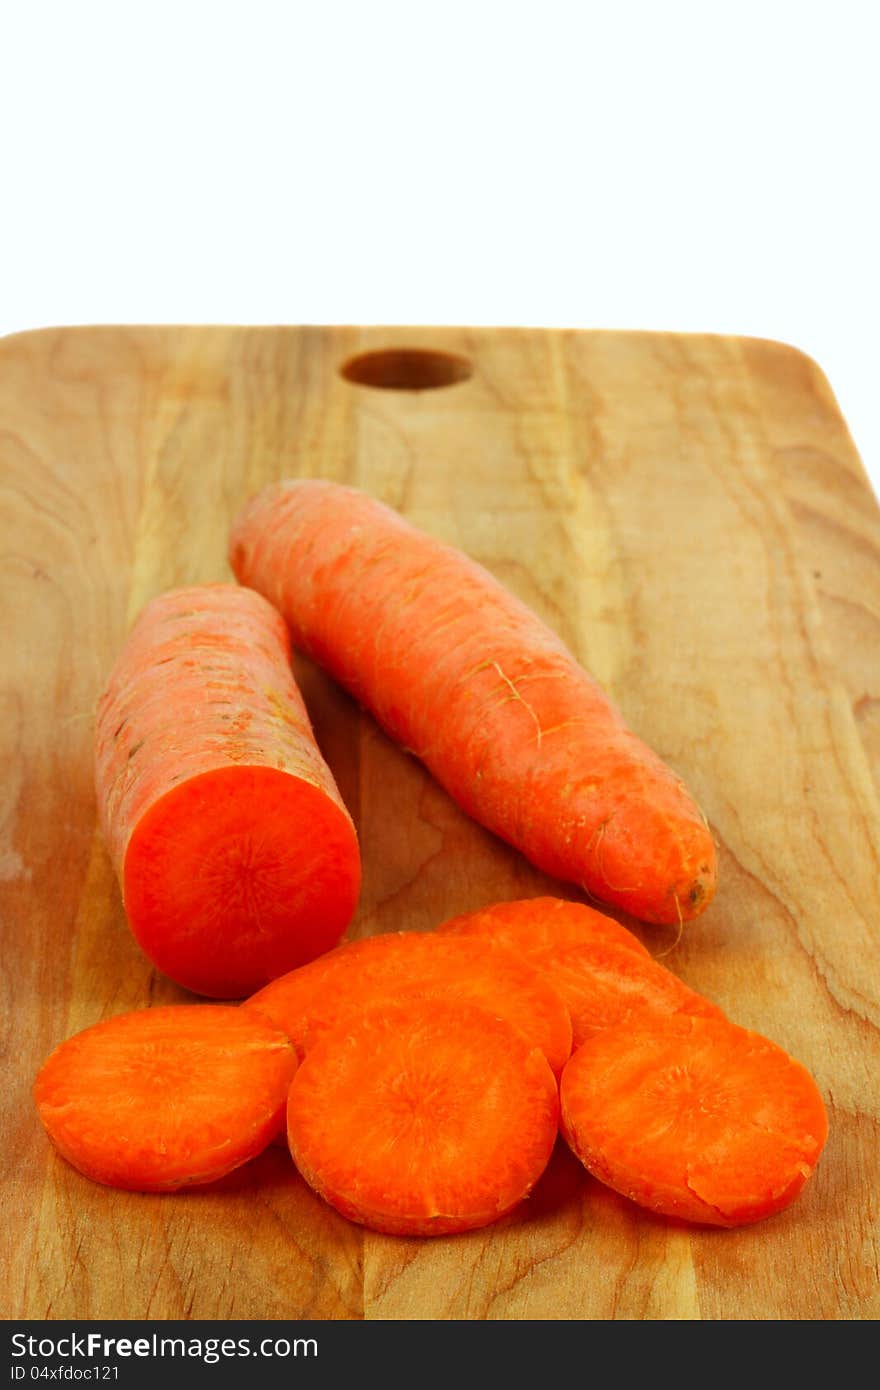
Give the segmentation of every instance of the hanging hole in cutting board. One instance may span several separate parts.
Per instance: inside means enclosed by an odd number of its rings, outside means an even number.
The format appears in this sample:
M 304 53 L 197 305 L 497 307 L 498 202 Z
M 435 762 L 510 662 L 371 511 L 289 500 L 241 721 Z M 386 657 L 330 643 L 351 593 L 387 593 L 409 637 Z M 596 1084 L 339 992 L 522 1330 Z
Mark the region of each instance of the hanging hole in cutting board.
M 430 349 L 408 348 L 394 348 L 368 352 L 352 357 L 340 366 L 340 376 L 354 384 L 387 390 L 420 391 L 449 386 L 467 380 L 473 374 L 469 359 L 459 355 Z

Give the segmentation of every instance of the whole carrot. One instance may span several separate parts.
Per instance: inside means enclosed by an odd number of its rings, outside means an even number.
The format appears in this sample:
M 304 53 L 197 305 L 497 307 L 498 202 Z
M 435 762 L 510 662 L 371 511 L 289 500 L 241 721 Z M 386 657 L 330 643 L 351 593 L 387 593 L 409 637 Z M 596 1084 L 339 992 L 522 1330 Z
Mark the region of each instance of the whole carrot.
M 317 744 L 290 667 L 289 637 L 281 618 L 260 595 L 230 583 L 171 590 L 150 602 L 138 617 L 99 700 L 95 738 L 96 780 L 101 826 L 120 881 L 128 920 L 141 947 L 159 969 L 192 991 L 220 998 L 239 998 L 336 945 L 353 915 L 360 887 L 360 858 L 354 826 Z
M 523 852 L 537 867 L 649 922 L 674 923 L 697 916 L 711 900 L 715 886 L 715 846 L 702 814 L 678 776 L 628 728 L 607 695 L 549 628 L 484 569 L 464 554 L 414 528 L 395 512 L 358 490 L 317 479 L 275 483 L 244 505 L 232 529 L 229 560 L 239 581 L 261 592 L 283 613 L 295 642 L 351 692 L 394 739 L 416 754 L 468 814 Z

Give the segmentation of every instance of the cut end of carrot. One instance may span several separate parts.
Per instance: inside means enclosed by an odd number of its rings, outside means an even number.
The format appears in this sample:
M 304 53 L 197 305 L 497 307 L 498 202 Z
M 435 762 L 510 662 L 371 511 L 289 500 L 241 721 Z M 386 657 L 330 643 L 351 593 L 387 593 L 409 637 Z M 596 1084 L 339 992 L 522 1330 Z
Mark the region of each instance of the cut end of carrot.
M 130 926 L 144 951 L 163 973 L 192 991 L 224 1000 L 242 997 L 338 944 L 355 911 L 360 887 L 360 859 L 355 830 L 347 814 L 318 787 L 284 771 L 258 766 L 227 766 L 184 781 L 156 801 L 138 822 L 128 844 L 124 862 L 123 895 Z
M 799 1194 L 818 1161 L 827 1137 L 827 1114 L 817 1086 L 807 1070 L 772 1041 L 724 1020 L 676 1015 L 640 1024 L 636 1030 L 621 1026 L 597 1034 L 575 1051 L 563 1074 L 561 1085 L 562 1131 L 568 1143 L 593 1176 L 635 1202 L 658 1213 L 696 1223 L 730 1227 L 762 1220 L 786 1208 Z
M 558 1128 L 558 1096 L 555 1082 L 542 1052 L 526 1043 L 507 1022 L 468 1002 L 432 999 L 378 1003 L 344 1026 L 327 1032 L 309 1052 L 291 1088 L 288 1105 L 288 1135 L 292 1156 L 305 1180 L 345 1217 L 382 1233 L 423 1236 L 450 1234 L 489 1225 L 512 1210 L 526 1197 L 550 1160 Z
M 259 1154 L 273 1139 L 283 1122 L 288 1091 L 298 1061 L 287 1037 L 258 1016 L 228 1005 L 173 1005 L 128 1013 L 94 1025 L 59 1045 L 43 1065 L 34 1084 L 34 1098 L 40 1118 L 55 1147 L 70 1164 L 95 1182 L 134 1191 L 163 1192 L 214 1181 Z

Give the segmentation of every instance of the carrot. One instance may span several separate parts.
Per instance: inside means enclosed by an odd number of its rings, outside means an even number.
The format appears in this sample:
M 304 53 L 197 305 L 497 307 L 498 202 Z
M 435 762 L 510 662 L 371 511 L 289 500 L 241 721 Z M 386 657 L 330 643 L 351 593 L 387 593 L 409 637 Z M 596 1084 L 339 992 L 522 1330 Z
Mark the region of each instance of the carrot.
M 384 1233 L 425 1236 L 454 1233 L 485 1226 L 512 1210 L 526 1197 L 549 1161 L 558 1129 L 558 1096 L 555 1082 L 542 1051 L 529 1045 L 508 1022 L 464 1000 L 430 998 L 380 1003 L 323 1036 L 307 1054 L 290 1089 L 287 1117 L 290 1152 L 304 1180 L 348 1219 Z
M 42 1066 L 33 1089 L 39 1116 L 56 1149 L 79 1171 L 96 1182 L 136 1191 L 159 1192 L 213 1181 L 256 1156 L 267 1146 L 283 1122 L 287 1094 L 298 1062 L 288 1039 L 258 1015 L 227 1004 L 193 1005 L 180 1004 L 130 1012 L 91 1026 L 58 1046 Z
M 649 952 L 639 938 L 611 917 L 583 904 L 555 897 L 544 897 L 495 903 L 444 922 L 436 929 L 443 934 L 477 936 L 508 947 L 538 966 L 544 957 L 584 943 L 607 942 L 625 946 L 641 955 L 648 956 Z
M 722 1018 L 722 1012 L 715 1004 L 692 989 L 673 972 L 650 957 L 618 943 L 594 941 L 544 955 L 538 964 L 542 977 L 566 1003 L 571 1019 L 573 1048 L 577 1047 L 594 1033 L 621 1024 L 639 1026 L 642 1020 L 656 1015 L 683 1014 Z
M 532 964 L 566 1004 L 572 1023 L 572 1044 L 575 1049 L 596 1031 L 623 1023 L 637 1024 L 643 1016 L 678 1013 L 723 1017 L 720 1010 L 652 957 L 637 937 L 611 918 L 585 906 L 552 897 L 495 904 L 441 924 L 438 934 L 492 941 L 515 952 Z
M 561 1084 L 562 1135 L 592 1175 L 623 1195 L 655 1212 L 693 1222 L 729 1227 L 760 1220 L 781 1210 L 795 1200 L 814 1168 L 827 1138 L 827 1114 L 818 1088 L 807 1070 L 772 1041 L 725 1020 L 678 1016 L 641 1021 L 637 1030 L 620 1026 L 597 1034 L 575 1051 L 565 1069 Z
M 675 925 L 700 913 L 710 901 L 715 887 L 715 849 L 706 821 L 681 781 L 627 726 L 607 696 L 553 632 L 485 570 L 465 555 L 415 529 L 390 509 L 355 489 L 317 480 L 294 480 L 272 485 L 245 504 L 235 521 L 230 538 L 230 562 L 239 581 L 264 593 L 285 616 L 296 642 L 370 710 L 389 735 L 422 759 L 436 778 L 471 816 L 520 850 L 545 872 L 580 885 L 594 898 L 620 906 L 639 919 Z
M 534 1047 L 541 1049 L 554 1073 L 558 1075 L 571 1052 L 571 1027 L 567 1009 L 556 992 L 541 979 L 535 968 L 502 947 L 480 940 L 401 931 L 347 943 L 270 984 L 243 1003 L 242 1008 L 258 1010 L 289 1036 L 301 1057 L 326 1031 L 355 1017 L 374 1001 L 405 998 L 454 999 L 479 1004 L 510 1023 Z
M 289 636 L 280 617 L 260 595 L 230 583 L 171 590 L 148 604 L 135 623 L 99 701 L 95 740 L 96 782 L 102 827 L 120 882 L 129 923 L 143 950 L 159 969 L 189 990 L 220 998 L 238 998 L 337 944 L 354 914 L 360 886 L 360 859 L 355 829 L 317 744 L 290 668 Z

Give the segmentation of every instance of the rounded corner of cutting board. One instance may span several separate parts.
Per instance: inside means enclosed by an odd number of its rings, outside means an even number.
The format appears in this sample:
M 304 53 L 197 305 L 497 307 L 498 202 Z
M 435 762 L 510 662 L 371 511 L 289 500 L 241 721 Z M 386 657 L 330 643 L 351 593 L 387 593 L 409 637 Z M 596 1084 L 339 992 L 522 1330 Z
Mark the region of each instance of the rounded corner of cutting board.
M 52 345 L 63 339 L 74 337 L 85 340 L 101 330 L 103 326 L 96 324 L 73 324 L 51 323 L 17 330 L 4 334 L 0 334 L 0 354 L 8 354 L 14 359 L 18 353 L 28 354 L 29 350 L 43 348 L 44 353 L 50 351 Z
M 748 334 L 736 336 L 736 340 L 750 353 L 765 360 L 767 364 L 794 369 L 814 376 L 827 386 L 828 378 L 824 369 L 815 357 L 808 351 L 797 344 L 781 339 Z
M 23 342 L 50 335 L 59 331 L 60 325 L 45 325 L 37 327 L 18 329 L 8 333 L 0 334 L 0 349 L 6 349 L 10 346 L 14 347 Z

